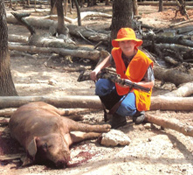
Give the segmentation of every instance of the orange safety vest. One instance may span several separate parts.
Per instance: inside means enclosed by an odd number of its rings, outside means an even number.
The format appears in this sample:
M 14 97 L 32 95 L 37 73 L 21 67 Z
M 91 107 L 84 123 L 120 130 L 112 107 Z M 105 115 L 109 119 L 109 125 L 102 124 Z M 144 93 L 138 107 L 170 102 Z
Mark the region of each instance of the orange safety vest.
M 133 82 L 140 82 L 143 78 L 145 75 L 147 70 L 150 65 L 153 67 L 153 61 L 149 58 L 140 50 L 138 50 L 136 54 L 133 58 L 129 64 L 127 68 L 126 67 L 123 61 L 122 56 L 122 50 L 119 48 L 113 48 L 112 51 L 112 55 L 115 62 L 116 68 L 116 72 L 124 79 L 128 79 L 132 81 Z M 139 111 L 144 111 L 149 110 L 151 102 L 150 96 L 151 97 L 152 90 L 148 93 L 140 90 L 134 89 L 132 89 L 131 92 L 134 92 L 136 99 L 136 107 L 138 110 Z M 118 95 L 125 95 L 129 93 L 130 92 L 130 88 L 128 87 L 123 87 L 115 83 Z

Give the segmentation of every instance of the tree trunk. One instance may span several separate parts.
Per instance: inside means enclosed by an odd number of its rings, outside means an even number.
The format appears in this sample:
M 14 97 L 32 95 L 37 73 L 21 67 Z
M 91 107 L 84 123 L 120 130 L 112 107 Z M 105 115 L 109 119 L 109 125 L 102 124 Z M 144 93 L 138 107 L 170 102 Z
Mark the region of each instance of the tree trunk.
M 81 26 L 81 19 L 80 10 L 77 0 L 74 0 L 77 12 L 78 21 L 78 25 Z
M 6 14 L 4 5 L 4 1 L 0 1 L 0 96 L 12 96 L 17 95 L 17 94 L 12 78 L 10 70 L 10 56 L 8 50 L 8 31 L 6 18 Z
M 133 7 L 134 15 L 139 15 L 138 8 L 138 4 L 137 0 L 133 0 Z
M 54 0 L 50 0 L 50 14 L 56 14 L 56 10 L 57 12 L 56 7 L 56 1 Z
M 163 0 L 159 0 L 159 12 L 162 12 L 163 10 Z
M 118 30 L 123 27 L 128 27 L 132 28 L 133 9 L 133 4 L 132 0 L 114 0 L 113 3 L 113 14 L 111 28 L 111 40 L 116 38 Z
M 64 15 L 62 1 L 64 0 L 57 0 L 56 3 L 57 12 L 58 18 L 58 25 L 57 30 L 58 34 L 61 34 L 68 35 L 68 28 L 65 26 L 64 21 Z

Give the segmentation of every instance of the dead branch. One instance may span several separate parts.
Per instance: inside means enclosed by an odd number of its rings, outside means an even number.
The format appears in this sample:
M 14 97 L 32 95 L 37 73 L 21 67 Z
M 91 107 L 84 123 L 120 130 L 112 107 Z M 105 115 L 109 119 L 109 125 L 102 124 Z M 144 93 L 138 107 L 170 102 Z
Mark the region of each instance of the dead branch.
M 0 126 L 7 126 L 9 122 L 9 119 L 5 118 L 7 119 L 3 118 L 5 119 L 0 119 Z
M 178 23 L 172 24 L 170 24 L 170 27 L 175 27 L 188 23 L 193 22 L 193 18 L 192 20 L 184 21 Z
M 193 134 L 193 126 L 189 126 L 180 122 L 179 120 L 172 118 L 167 119 L 162 117 L 154 116 L 150 114 L 146 113 L 146 120 L 149 122 L 163 127 L 166 128 L 172 129 L 181 133 L 182 133 L 187 136 L 191 136 L 192 138 Z
M 0 112 L 0 116 L 9 117 L 13 114 L 14 111 L 15 113 L 16 109 L 17 108 L 9 108 L 5 109 L 1 109 Z
M 28 44 L 29 40 L 29 37 L 25 36 L 17 35 L 13 34 L 9 34 L 8 37 L 9 42 L 18 42 Z
M 22 159 L 20 158 L 26 154 L 24 153 L 20 153 L 18 154 L 11 154 L 1 155 L 0 158 L 1 161 L 6 161 L 18 159 Z
M 32 26 L 26 21 L 24 17 L 30 16 L 30 14 L 28 13 L 23 13 L 19 14 L 15 13 L 12 12 L 12 15 L 23 25 L 30 31 L 31 35 L 35 34 L 36 33 Z

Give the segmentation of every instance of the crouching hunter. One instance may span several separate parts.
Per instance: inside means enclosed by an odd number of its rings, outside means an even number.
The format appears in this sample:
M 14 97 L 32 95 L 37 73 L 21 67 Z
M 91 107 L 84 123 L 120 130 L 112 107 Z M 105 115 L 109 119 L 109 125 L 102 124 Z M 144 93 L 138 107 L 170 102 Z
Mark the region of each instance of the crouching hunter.
M 133 29 L 129 28 L 122 28 L 118 31 L 116 39 L 112 40 L 112 44 L 113 48 L 111 52 L 111 55 L 107 57 L 99 64 L 96 67 L 90 74 L 90 78 L 95 81 L 99 72 L 106 67 L 109 67 L 115 65 L 116 69 L 116 73 L 120 75 L 122 79 L 127 79 L 141 86 L 145 87 L 150 88 L 150 92 L 146 92 L 136 89 L 135 89 L 115 83 L 107 79 L 99 79 L 96 83 L 96 87 L 95 92 L 100 98 L 106 109 L 108 109 L 113 115 L 111 123 L 112 128 L 117 128 L 126 125 L 126 116 L 131 116 L 136 125 L 144 122 L 145 116 L 145 111 L 149 110 L 151 101 L 151 95 L 154 84 L 153 61 L 145 55 L 145 53 L 137 48 L 142 45 L 143 41 L 137 38 Z

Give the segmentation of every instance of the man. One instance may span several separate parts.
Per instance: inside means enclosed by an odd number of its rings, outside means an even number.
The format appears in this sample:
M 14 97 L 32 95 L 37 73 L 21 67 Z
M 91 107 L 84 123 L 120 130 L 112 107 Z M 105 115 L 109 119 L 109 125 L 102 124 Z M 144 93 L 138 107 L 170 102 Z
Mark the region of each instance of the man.
M 137 48 L 144 42 L 141 40 L 136 38 L 135 32 L 130 28 L 122 28 L 118 31 L 117 38 L 112 41 L 113 48 L 110 56 L 106 57 L 91 73 L 90 76 L 92 80 L 96 80 L 97 75 L 103 68 L 111 66 L 115 63 L 116 71 L 123 79 L 127 79 L 141 86 L 146 87 L 151 89 L 149 93 L 123 86 L 122 86 L 107 79 L 99 79 L 96 83 L 96 88 L 95 93 L 99 96 L 105 107 L 111 111 L 114 111 L 111 124 L 112 128 L 117 128 L 126 124 L 126 116 L 132 116 L 134 124 L 139 124 L 143 122 L 145 118 L 144 111 L 149 110 L 151 101 L 150 100 L 151 95 L 154 84 L 153 61 L 149 58 L 140 50 Z

